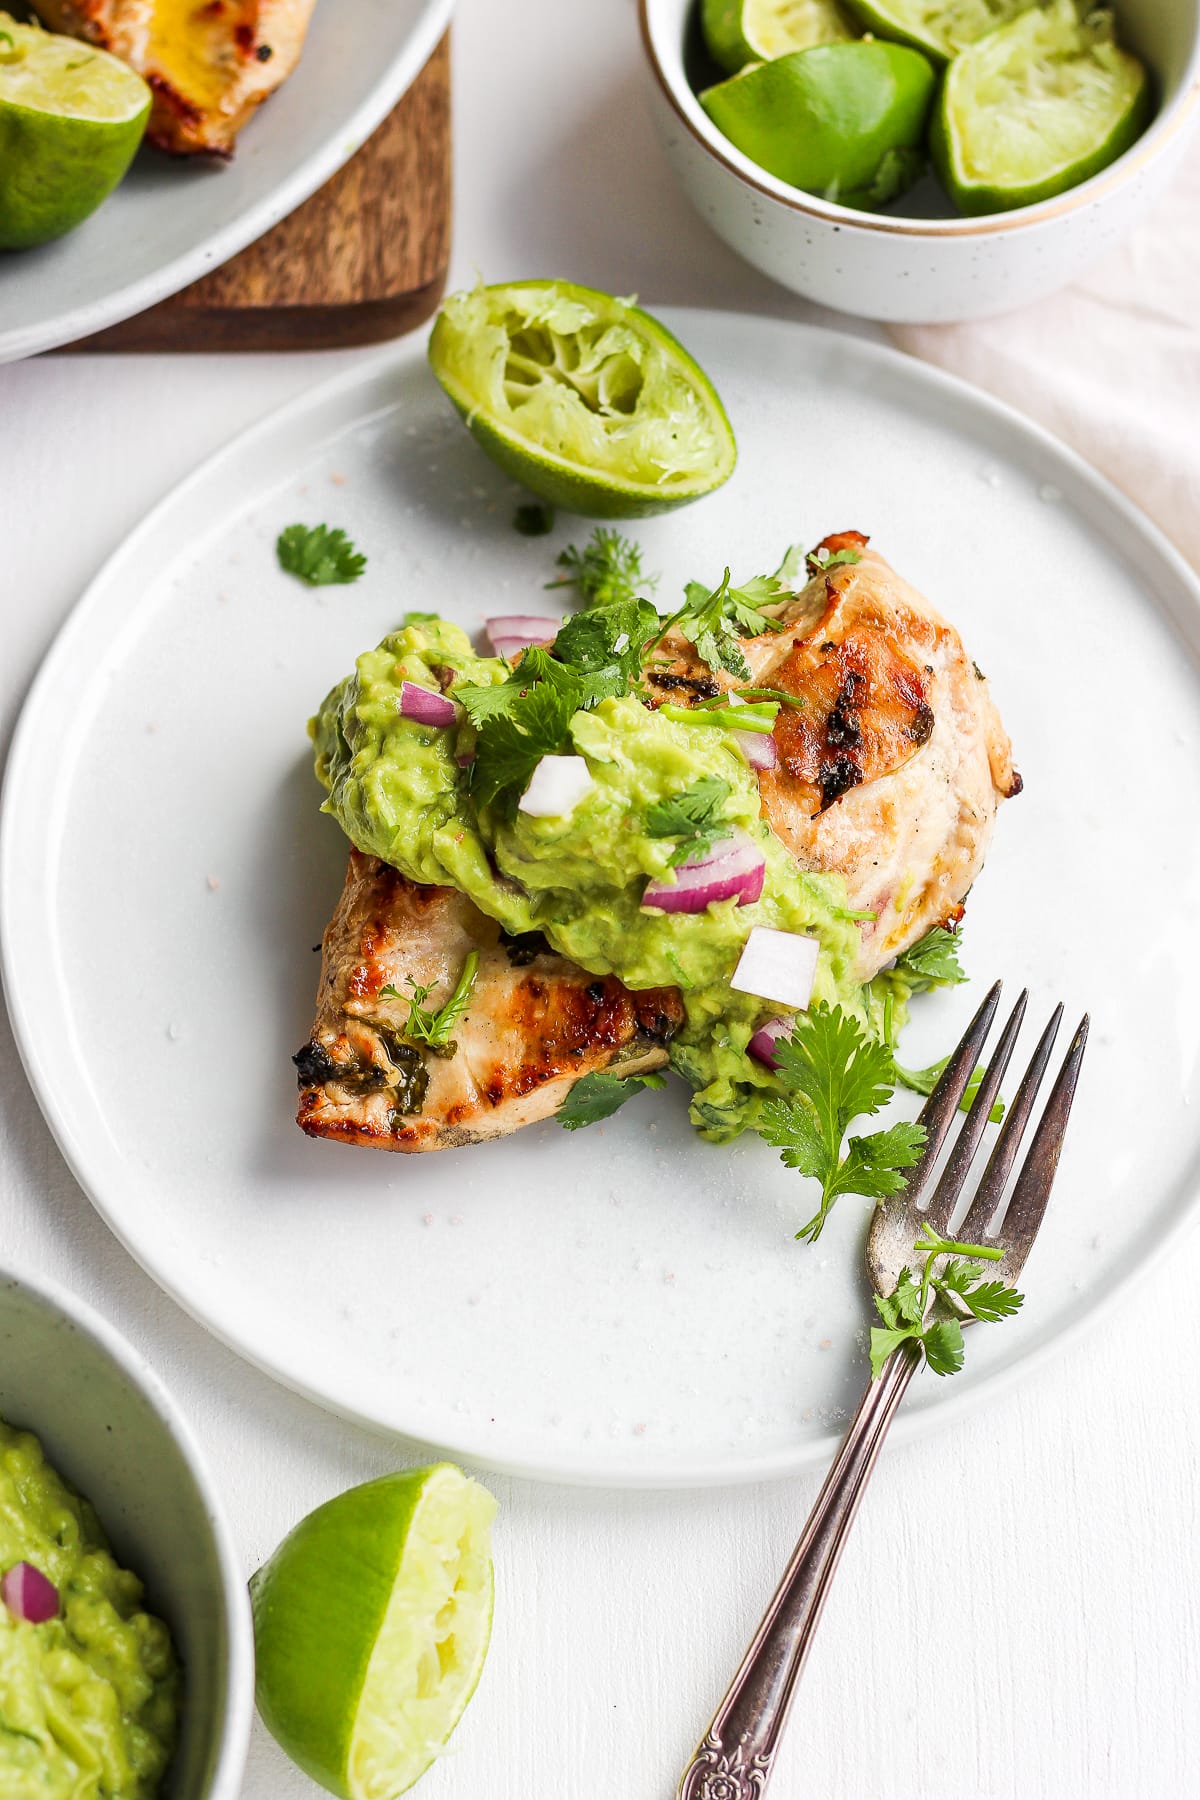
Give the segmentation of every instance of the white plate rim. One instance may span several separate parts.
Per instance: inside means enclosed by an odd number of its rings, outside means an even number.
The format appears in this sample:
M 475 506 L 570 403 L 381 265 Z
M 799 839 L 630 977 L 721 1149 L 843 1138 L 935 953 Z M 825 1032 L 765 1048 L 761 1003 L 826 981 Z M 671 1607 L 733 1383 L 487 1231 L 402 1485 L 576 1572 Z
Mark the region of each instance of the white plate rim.
M 39 842 L 36 819 L 23 839 L 20 813 L 24 769 L 34 761 L 43 702 L 54 697 L 61 669 L 112 585 L 120 586 L 123 565 L 169 520 L 173 510 L 259 444 L 311 413 L 317 416 L 361 388 L 365 402 L 354 417 L 363 421 L 378 409 L 365 401 L 397 371 L 424 357 L 424 337 L 409 337 L 287 402 L 232 438 L 160 499 L 104 563 L 64 621 L 28 691 L 12 740 L 0 795 L 0 979 L 22 1064 L 56 1144 L 80 1187 L 129 1254 L 186 1313 L 251 1366 L 334 1416 L 383 1436 L 461 1458 L 471 1466 L 534 1480 L 607 1489 L 717 1488 L 788 1477 L 829 1461 L 844 1432 L 839 1427 L 787 1450 L 745 1459 L 651 1465 L 565 1454 L 551 1463 L 503 1454 L 498 1444 L 468 1429 L 438 1442 L 368 1415 L 315 1388 L 210 1319 L 122 1227 L 118 1213 L 88 1178 L 86 1151 L 71 1131 L 40 1049 L 35 1005 L 28 1004 L 20 975 L 23 928 L 20 883 L 23 844 Z M 902 368 L 907 378 L 997 423 L 1049 459 L 1115 516 L 1138 543 L 1139 565 L 1152 555 L 1177 597 L 1166 603 L 1177 623 L 1187 614 L 1200 622 L 1200 579 L 1169 539 L 1125 494 L 1069 446 L 1007 403 L 932 365 L 893 349 L 832 328 L 762 314 L 764 321 L 891 371 Z M 1192 1183 L 1164 1228 L 1078 1316 L 971 1385 L 947 1388 L 936 1406 L 900 1411 L 892 1428 L 893 1441 L 908 1442 L 937 1422 L 948 1421 L 1015 1386 L 1092 1330 L 1196 1223 L 1200 1185 Z M 650 305 L 649 310 L 673 318 L 737 322 L 752 331 L 758 319 L 724 310 Z
M 266 233 L 308 199 L 354 156 L 416 79 L 449 24 L 455 0 L 424 0 L 422 13 L 400 52 L 384 67 L 352 113 L 307 158 L 299 162 L 290 175 L 223 228 L 208 235 L 184 253 L 100 302 L 83 302 L 72 309 L 8 332 L 0 331 L 0 363 L 19 360 L 75 342 L 143 312 L 223 264 Z

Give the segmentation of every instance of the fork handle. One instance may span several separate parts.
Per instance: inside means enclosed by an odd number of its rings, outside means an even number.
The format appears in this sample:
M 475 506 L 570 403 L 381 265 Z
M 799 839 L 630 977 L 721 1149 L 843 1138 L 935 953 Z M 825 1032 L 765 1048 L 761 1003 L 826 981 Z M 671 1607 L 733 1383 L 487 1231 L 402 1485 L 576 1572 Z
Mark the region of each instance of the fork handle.
M 886 1361 L 880 1376 L 867 1387 L 779 1586 L 736 1675 L 680 1783 L 677 1800 L 762 1800 L 793 1697 L 848 1532 L 892 1419 L 920 1358 L 904 1344 Z

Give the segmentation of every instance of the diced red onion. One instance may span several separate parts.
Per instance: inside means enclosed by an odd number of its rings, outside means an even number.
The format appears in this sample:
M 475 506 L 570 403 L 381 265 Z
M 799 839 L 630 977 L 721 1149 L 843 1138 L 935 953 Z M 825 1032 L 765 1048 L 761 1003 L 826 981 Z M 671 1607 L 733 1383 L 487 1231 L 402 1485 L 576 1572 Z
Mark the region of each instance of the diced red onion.
M 401 683 L 400 710 L 402 716 L 429 725 L 441 728 L 453 725 L 457 718 L 457 708 L 454 702 L 441 694 L 406 680 Z
M 755 1032 L 748 1043 L 747 1050 L 749 1055 L 773 1070 L 777 1069 L 778 1063 L 774 1053 L 775 1042 L 781 1036 L 789 1035 L 794 1028 L 795 1020 L 789 1016 L 779 1016 L 768 1021 Z
M 519 651 L 532 646 L 545 646 L 554 642 L 560 628 L 560 619 L 539 615 L 508 615 L 489 618 L 485 622 L 485 631 L 496 653 L 510 661 Z
M 778 763 L 778 751 L 773 735 L 735 730 L 729 734 L 743 754 L 748 764 L 753 768 L 766 770 L 775 768 Z
M 715 902 L 733 899 L 740 905 L 753 903 L 761 897 L 765 876 L 765 859 L 761 849 L 746 836 L 738 834 L 723 840 L 703 857 L 685 861 L 674 870 L 674 879 L 652 879 L 644 890 L 641 907 L 670 912 L 699 913 Z
M 594 783 L 585 758 L 574 755 L 548 755 L 543 757 L 535 767 L 525 791 L 518 803 L 518 810 L 535 817 L 567 817 Z
M 35 1624 L 44 1623 L 58 1616 L 60 1608 L 60 1597 L 57 1589 L 43 1573 L 28 1562 L 22 1561 L 10 1568 L 0 1580 L 0 1597 L 9 1611 L 19 1620 Z
M 467 768 L 476 760 L 476 752 L 473 750 L 458 754 L 455 758 L 456 765 L 460 768 Z
M 820 946 L 816 938 L 757 925 L 751 930 L 730 983 L 734 990 L 801 1010 L 806 1009 L 810 1000 Z

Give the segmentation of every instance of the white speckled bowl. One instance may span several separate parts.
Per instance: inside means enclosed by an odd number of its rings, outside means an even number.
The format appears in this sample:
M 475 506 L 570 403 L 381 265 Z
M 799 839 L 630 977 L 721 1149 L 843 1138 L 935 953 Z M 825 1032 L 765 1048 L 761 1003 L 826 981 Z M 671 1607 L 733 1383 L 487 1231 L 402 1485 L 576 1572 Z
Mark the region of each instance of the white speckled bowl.
M 1174 169 L 1200 109 L 1200 0 L 1116 0 L 1124 40 L 1146 60 L 1159 84 L 1160 108 L 1147 132 L 1108 170 L 1054 199 L 1004 214 L 972 218 L 862 213 L 810 195 L 768 174 L 735 148 L 709 120 L 688 81 L 688 64 L 700 47 L 696 0 L 639 0 L 654 116 L 673 170 L 699 213 L 739 254 L 781 284 L 828 306 L 880 320 L 919 322 L 953 321 L 1002 312 L 1045 296 L 1073 280 L 1141 218 Z M 947 205 L 933 191 L 908 197 L 914 209 Z
M 4 1269 L 0 1271 L 0 1418 L 37 1433 L 53 1466 L 94 1504 L 118 1558 L 146 1581 L 148 1606 L 167 1620 L 184 1665 L 185 1691 L 181 1740 L 164 1790 L 165 1800 L 236 1800 L 246 1757 L 253 1710 L 253 1640 L 247 1592 L 218 1496 L 189 1429 L 148 1364 L 101 1318 L 63 1288 Z

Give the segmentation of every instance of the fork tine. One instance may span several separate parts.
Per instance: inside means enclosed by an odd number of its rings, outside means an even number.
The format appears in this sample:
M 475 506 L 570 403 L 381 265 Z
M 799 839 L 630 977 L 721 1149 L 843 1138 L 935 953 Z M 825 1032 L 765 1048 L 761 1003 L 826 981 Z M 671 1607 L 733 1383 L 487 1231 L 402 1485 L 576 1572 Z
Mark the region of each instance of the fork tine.
M 917 1202 L 928 1180 L 979 1058 L 997 1010 L 1002 984 L 998 980 L 988 992 L 919 1115 L 919 1121 L 926 1129 L 926 1143 L 908 1178 L 902 1197 L 905 1204 Z
M 1056 1008 L 1039 1042 L 1009 1109 L 969 1210 L 959 1228 L 960 1234 L 967 1242 L 984 1242 L 997 1209 L 1031 1115 L 1056 1039 L 1063 1013 L 1061 1002 Z
M 1089 1030 L 1089 1017 L 1084 1015 L 1051 1093 L 1014 1187 L 1013 1194 L 997 1236 L 1006 1251 L 1003 1267 L 1015 1273 L 1021 1268 L 1039 1228 L 1049 1198 L 1074 1097 Z
M 1021 993 L 989 1062 L 988 1069 L 955 1142 L 950 1157 L 926 1210 L 927 1221 L 939 1232 L 945 1232 L 966 1181 L 1001 1083 L 1009 1063 L 1024 1019 L 1028 998 L 1027 989 Z

